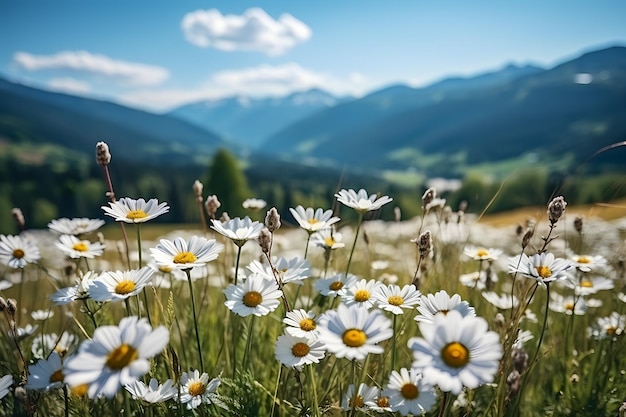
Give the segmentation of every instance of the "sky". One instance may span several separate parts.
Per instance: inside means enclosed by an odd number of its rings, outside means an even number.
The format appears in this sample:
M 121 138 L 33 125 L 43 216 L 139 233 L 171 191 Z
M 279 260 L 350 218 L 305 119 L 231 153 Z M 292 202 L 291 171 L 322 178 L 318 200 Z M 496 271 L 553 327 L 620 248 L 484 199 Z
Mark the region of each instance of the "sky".
M 109 0 L 2 0 L 0 4 L 0 77 L 41 88 L 112 101 L 128 106 L 155 112 L 163 112 L 190 102 L 241 95 L 252 97 L 281 96 L 318 87 L 338 96 L 361 96 L 394 84 L 403 84 L 420 87 L 450 76 L 469 76 L 498 69 L 510 63 L 550 67 L 589 51 L 615 45 L 626 45 L 626 2 L 622 0 L 515 1 L 459 0 L 262 1 L 225 0 L 221 1 Z

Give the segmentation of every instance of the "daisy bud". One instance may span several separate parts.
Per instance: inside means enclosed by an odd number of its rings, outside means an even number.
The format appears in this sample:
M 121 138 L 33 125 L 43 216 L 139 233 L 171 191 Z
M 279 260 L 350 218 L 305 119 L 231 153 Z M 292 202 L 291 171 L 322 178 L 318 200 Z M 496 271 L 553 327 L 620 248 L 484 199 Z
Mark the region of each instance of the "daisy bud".
M 11 298 L 7 299 L 7 311 L 12 317 L 17 311 L 17 302 L 15 299 Z
M 524 235 L 522 239 L 522 248 L 525 249 L 528 245 L 530 241 L 534 234 L 532 229 L 528 229 Z
M 258 241 L 263 252 L 264 253 L 268 254 L 270 252 L 271 248 L 271 243 L 272 239 L 271 232 L 266 228 L 265 228 L 261 230 L 261 231 L 258 238 Z
M 205 202 L 205 207 L 207 211 L 207 212 L 212 219 L 214 219 L 218 209 L 221 205 L 221 204 L 216 195 L 210 195 L 212 196 L 208 196 Z
M 510 392 L 510 396 L 514 396 L 515 395 L 519 392 L 521 385 L 521 377 L 520 373 L 516 370 L 513 370 L 507 377 L 507 384 L 509 387 Z
M 111 156 L 108 145 L 104 142 L 101 141 L 96 144 L 96 160 L 98 164 L 103 167 L 107 166 L 111 160 Z
M 524 227 L 520 224 L 519 223 L 516 227 L 516 232 L 515 230 L 516 235 L 521 237 L 524 232 Z
M 272 233 L 276 230 L 281 226 L 280 216 L 276 208 L 274 207 L 273 207 L 267 212 L 265 220 L 265 226 L 270 230 L 268 231 Z
M 497 313 L 494 319 L 495 326 L 499 328 L 504 328 L 504 326 L 506 322 L 506 320 L 503 314 L 501 313 Z
M 549 203 L 547 212 L 551 225 L 555 224 L 565 212 L 565 208 L 567 204 L 563 197 L 559 196 L 560 197 L 556 197 Z
M 518 372 L 522 373 L 526 370 L 528 363 L 528 354 L 521 348 L 514 348 L 511 354 L 515 368 Z
M 422 208 L 425 209 L 436 197 L 436 189 L 431 187 L 431 188 L 427 189 L 425 193 L 423 194 L 422 199 Z
M 11 211 L 13 217 L 20 230 L 23 230 L 25 225 L 25 221 L 22 210 L 19 208 L 13 208 Z
M 401 211 L 400 207 L 396 206 L 394 209 L 394 221 L 396 222 L 400 222 L 401 218 Z
M 203 189 L 203 185 L 199 180 L 195 180 L 194 184 L 193 185 L 193 190 L 195 194 L 196 198 L 198 202 L 202 203 L 203 199 L 202 194 Z
M 230 218 L 229 214 L 225 211 L 224 211 L 221 216 L 219 220 L 223 223 L 228 221 L 232 219 Z
M 581 217 L 576 217 L 574 221 L 574 226 L 575 230 L 579 233 L 582 233 L 583 227 L 583 218 Z
M 418 238 L 416 242 L 419 252 L 421 258 L 425 258 L 430 251 L 432 247 L 432 243 L 431 232 L 427 230 L 421 234 Z

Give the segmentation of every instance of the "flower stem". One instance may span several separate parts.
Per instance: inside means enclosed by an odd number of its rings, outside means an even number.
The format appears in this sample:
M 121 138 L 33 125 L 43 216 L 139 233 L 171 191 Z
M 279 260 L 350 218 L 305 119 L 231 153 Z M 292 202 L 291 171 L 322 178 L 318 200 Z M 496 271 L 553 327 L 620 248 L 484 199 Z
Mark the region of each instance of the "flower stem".
M 550 283 L 546 283 L 546 301 L 544 319 L 540 336 L 536 350 L 532 360 L 529 363 L 529 367 L 533 365 L 537 357 L 541 347 L 542 342 L 545 332 L 547 325 L 547 318 L 549 309 L 550 295 Z
M 240 261 L 240 257 L 242 249 L 242 246 L 238 246 L 238 250 L 236 260 L 235 272 L 234 285 L 237 285 L 238 281 L 238 270 Z
M 353 255 L 358 239 L 358 237 L 363 218 L 363 214 L 359 213 L 358 221 L 356 230 L 354 240 L 348 260 L 348 264 L 347 262 L 345 277 L 346 276 L 347 278 L 350 267 Z
M 187 276 L 188 286 L 189 286 L 190 296 L 192 304 L 192 309 L 197 346 L 199 358 L 200 366 L 200 370 L 204 370 L 203 360 L 200 340 L 197 321 L 196 312 L 195 302 L 191 277 L 190 273 L 191 269 L 184 269 Z
M 248 370 L 249 354 L 253 337 L 253 330 L 255 318 L 255 315 L 251 315 L 251 317 L 249 325 L 247 338 L 243 361 L 244 370 Z
M 314 417 L 319 416 L 319 406 L 317 394 L 317 389 L 316 385 L 314 369 L 312 364 L 308 364 L 307 367 L 308 377 L 309 381 L 312 391 L 313 402 L 311 406 L 311 410 Z

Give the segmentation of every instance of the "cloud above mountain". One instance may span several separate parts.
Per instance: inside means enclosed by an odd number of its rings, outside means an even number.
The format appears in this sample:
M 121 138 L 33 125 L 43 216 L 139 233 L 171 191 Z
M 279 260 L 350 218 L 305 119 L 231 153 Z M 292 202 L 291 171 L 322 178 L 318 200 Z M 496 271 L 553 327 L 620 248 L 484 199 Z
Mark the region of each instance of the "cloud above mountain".
M 62 51 L 51 55 L 36 55 L 26 52 L 18 52 L 14 54 L 13 61 L 19 67 L 28 71 L 63 70 L 86 75 L 105 77 L 130 86 L 147 86 L 161 84 L 170 77 L 169 71 L 162 67 L 130 62 L 121 60 L 116 60 L 101 54 L 94 54 L 87 51 Z
M 262 8 L 250 8 L 240 15 L 229 14 L 223 15 L 218 9 L 198 10 L 186 14 L 181 23 L 181 28 L 187 40 L 194 45 L 205 48 L 214 48 L 225 51 L 256 51 L 271 55 L 281 55 L 298 44 L 308 41 L 312 35 L 311 29 L 304 23 L 290 14 L 284 13 L 277 19 L 272 18 Z

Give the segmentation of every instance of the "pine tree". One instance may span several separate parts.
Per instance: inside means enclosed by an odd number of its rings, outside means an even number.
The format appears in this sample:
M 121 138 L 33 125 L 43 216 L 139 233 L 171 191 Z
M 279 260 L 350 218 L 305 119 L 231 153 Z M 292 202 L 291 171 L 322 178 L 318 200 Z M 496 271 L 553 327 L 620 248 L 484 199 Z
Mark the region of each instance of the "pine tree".
M 222 204 L 218 213 L 225 211 L 229 212 L 230 217 L 244 217 L 246 213 L 242 206 L 243 201 L 251 195 L 248 185 L 247 180 L 241 167 L 235 156 L 225 149 L 219 149 L 214 155 L 204 190 L 206 195 L 216 195 Z

